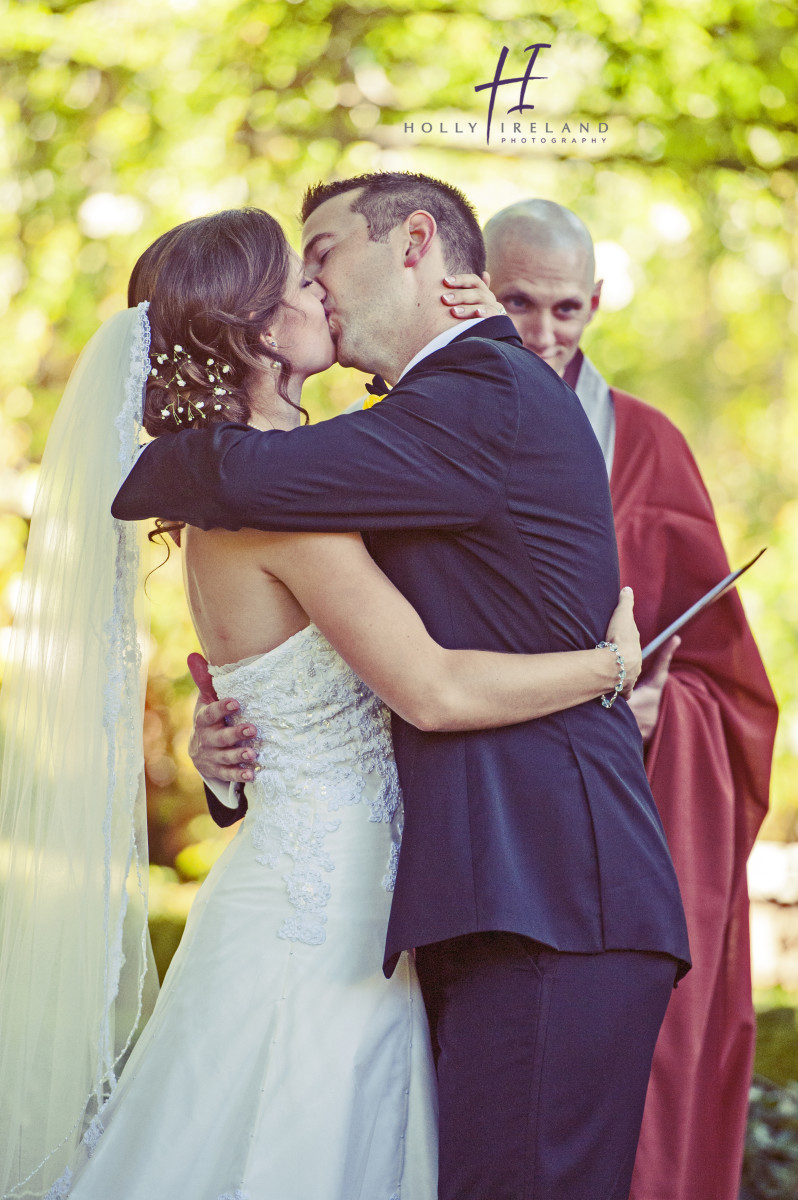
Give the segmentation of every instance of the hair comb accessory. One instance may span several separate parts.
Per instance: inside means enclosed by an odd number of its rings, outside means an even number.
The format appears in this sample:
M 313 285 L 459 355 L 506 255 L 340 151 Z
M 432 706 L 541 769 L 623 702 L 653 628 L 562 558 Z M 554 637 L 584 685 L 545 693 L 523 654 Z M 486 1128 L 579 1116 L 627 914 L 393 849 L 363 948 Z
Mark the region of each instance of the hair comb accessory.
M 186 388 L 188 384 L 184 376 L 185 365 L 193 362 L 190 354 L 179 344 L 174 344 L 171 357 L 167 352 L 150 352 L 150 359 L 153 364 L 148 374 L 162 382 L 168 392 L 176 391 L 176 398 L 160 410 L 162 419 L 172 418 L 178 425 L 198 419 L 207 419 L 205 400 L 193 400 L 181 397 L 179 389 Z M 229 407 L 222 399 L 233 392 L 225 385 L 228 381 L 224 377 L 233 371 L 230 365 L 209 357 L 202 368 L 211 390 L 213 410 L 218 412 Z

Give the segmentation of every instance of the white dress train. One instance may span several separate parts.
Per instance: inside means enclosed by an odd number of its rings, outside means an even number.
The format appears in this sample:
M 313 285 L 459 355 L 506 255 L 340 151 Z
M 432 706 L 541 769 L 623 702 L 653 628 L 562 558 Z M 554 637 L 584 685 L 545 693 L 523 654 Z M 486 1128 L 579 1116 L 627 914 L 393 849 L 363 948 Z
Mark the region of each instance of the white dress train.
M 392 753 L 388 712 L 312 625 L 270 652 L 215 671 L 259 733 L 261 770 L 248 788 L 249 812 L 199 892 L 152 1017 L 141 1037 L 106 1108 L 88 1132 L 83 1162 L 51 1188 L 51 1200 L 236 1200 L 434 1200 L 437 1190 L 434 1078 L 425 1013 L 412 960 L 404 954 L 391 980 L 383 978 L 381 963 L 401 832 L 401 801 Z

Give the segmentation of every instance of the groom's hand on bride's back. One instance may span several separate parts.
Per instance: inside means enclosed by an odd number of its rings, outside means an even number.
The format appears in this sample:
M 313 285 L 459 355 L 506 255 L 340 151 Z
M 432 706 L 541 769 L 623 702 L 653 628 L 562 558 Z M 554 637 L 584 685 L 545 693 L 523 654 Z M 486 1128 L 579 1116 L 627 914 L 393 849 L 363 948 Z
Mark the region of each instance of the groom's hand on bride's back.
M 255 752 L 249 744 L 256 732 L 252 725 L 244 723 L 236 724 L 236 718 L 240 705 L 232 698 L 218 699 L 206 660 L 199 653 L 192 653 L 187 660 L 190 672 L 199 692 L 188 750 L 193 763 L 199 774 L 206 780 L 230 782 L 250 782 L 254 777 Z

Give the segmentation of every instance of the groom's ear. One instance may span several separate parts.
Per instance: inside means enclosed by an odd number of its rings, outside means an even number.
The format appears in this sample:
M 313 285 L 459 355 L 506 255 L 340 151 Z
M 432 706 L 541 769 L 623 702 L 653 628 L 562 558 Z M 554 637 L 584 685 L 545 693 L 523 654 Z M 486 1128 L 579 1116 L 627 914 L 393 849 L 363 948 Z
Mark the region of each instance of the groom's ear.
M 423 210 L 418 210 L 410 215 L 404 223 L 404 229 L 406 241 L 403 263 L 405 267 L 416 268 L 432 247 L 437 233 L 437 227 L 434 217 L 429 213 Z

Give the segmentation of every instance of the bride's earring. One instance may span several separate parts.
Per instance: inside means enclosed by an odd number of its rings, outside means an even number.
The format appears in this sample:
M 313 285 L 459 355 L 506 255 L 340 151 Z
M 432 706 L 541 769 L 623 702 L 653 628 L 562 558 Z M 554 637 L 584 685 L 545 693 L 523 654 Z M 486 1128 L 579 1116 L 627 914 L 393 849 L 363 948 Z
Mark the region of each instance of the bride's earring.
M 267 335 L 266 340 L 267 344 L 272 347 L 276 349 L 277 345 L 276 339 L 271 336 Z M 271 368 L 278 370 L 280 369 L 281 365 L 278 361 L 272 360 L 270 364 Z

